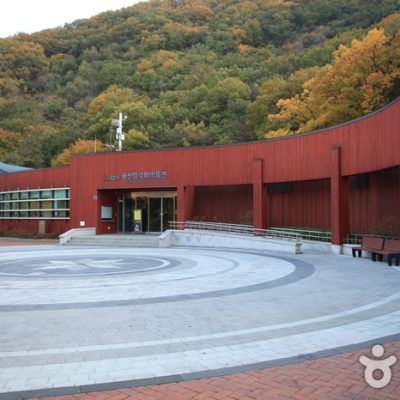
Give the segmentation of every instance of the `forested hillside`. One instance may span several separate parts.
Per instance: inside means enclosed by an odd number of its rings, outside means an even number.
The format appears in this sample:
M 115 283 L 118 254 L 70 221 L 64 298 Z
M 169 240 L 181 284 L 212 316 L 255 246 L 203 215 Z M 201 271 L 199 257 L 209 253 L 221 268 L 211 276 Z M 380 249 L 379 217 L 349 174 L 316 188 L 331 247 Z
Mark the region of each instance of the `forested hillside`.
M 343 122 L 377 109 L 400 95 L 400 0 L 162 0 L 151 0 L 114 12 L 104 13 L 90 19 L 76 21 L 61 28 L 42 31 L 31 35 L 23 34 L 0 40 L 0 161 L 35 167 L 67 164 L 71 152 L 93 151 L 95 137 L 99 151 L 116 136 L 110 130 L 111 120 L 121 112 L 127 115 L 124 127 L 126 134 L 124 150 L 234 143 L 298 133 Z

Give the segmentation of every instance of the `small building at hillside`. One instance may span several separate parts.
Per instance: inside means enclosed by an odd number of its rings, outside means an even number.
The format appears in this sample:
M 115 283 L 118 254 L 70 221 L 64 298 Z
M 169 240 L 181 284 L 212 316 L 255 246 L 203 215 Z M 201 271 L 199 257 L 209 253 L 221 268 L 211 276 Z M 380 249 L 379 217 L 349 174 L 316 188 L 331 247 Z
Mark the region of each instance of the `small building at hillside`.
M 353 121 L 329 128 L 294 136 L 233 145 L 90 154 L 73 157 L 69 167 L 28 170 L 12 170 L 12 166 L 4 167 L 5 174 L 0 176 L 0 224 L 3 229 L 18 228 L 37 232 L 41 221 L 46 221 L 46 231 L 55 234 L 82 227 L 95 227 L 97 234 L 133 232 L 138 225 L 143 232 L 160 232 L 168 228 L 170 221 L 183 221 L 198 220 L 216 222 L 253 224 L 256 228 L 279 227 L 306 227 L 332 231 L 332 243 L 340 245 L 349 232 L 367 232 L 385 221 L 400 221 L 400 99 L 382 109 Z

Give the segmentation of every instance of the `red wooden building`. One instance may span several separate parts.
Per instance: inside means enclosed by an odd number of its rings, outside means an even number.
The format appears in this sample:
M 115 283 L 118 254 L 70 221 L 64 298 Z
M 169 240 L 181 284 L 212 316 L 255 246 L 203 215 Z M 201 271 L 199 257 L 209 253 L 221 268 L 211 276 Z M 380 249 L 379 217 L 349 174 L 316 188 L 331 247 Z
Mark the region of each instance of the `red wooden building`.
M 7 229 L 16 228 L 38 231 L 39 221 L 46 221 L 48 232 L 59 233 L 82 226 L 95 227 L 98 234 L 133 231 L 134 210 L 141 209 L 142 231 L 162 231 L 168 227 L 168 221 L 202 220 L 235 223 L 252 223 L 257 228 L 276 227 L 310 227 L 332 230 L 332 243 L 340 244 L 349 231 L 364 233 L 387 220 L 400 220 L 400 98 L 384 108 L 359 119 L 330 128 L 290 137 L 234 145 L 131 152 L 100 153 L 73 157 L 70 167 L 42 169 L 0 175 L 0 224 Z

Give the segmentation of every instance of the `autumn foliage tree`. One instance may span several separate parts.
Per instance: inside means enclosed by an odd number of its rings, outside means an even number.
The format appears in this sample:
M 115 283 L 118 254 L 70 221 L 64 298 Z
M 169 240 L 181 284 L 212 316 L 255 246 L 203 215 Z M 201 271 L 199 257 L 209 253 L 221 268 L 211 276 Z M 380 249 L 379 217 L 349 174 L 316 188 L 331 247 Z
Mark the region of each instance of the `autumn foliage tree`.
M 287 99 L 282 99 L 277 102 L 280 112 L 268 116 L 269 121 L 281 121 L 284 125 L 277 130 L 267 133 L 267 137 L 304 132 L 332 125 L 352 119 L 374 110 L 388 103 L 392 97 L 392 93 L 398 91 L 400 83 L 400 30 L 396 31 L 393 36 L 386 35 L 383 28 L 375 28 L 368 32 L 363 40 L 354 40 L 349 47 L 341 45 L 334 55 L 335 59 L 333 64 L 320 68 L 316 73 L 314 77 L 304 83 L 302 93 Z
M 302 132 L 348 120 L 376 109 L 399 96 L 399 48 L 400 4 L 398 0 L 203 0 L 147 0 L 123 9 L 76 21 L 59 28 L 0 39 L 0 160 L 38 168 L 67 162 L 73 144 L 79 139 L 93 141 L 95 137 L 105 143 L 115 144 L 115 132 L 110 130 L 111 122 L 121 112 L 128 116 L 124 124 L 125 150 L 234 143 Z M 88 145 L 88 151 L 94 151 L 94 146 Z
M 51 166 L 64 166 L 69 165 L 71 157 L 74 155 L 81 154 L 94 153 L 95 151 L 102 152 L 106 150 L 106 146 L 100 141 L 90 140 L 84 140 L 80 139 L 71 145 L 51 161 Z
M 20 162 L 16 153 L 21 140 L 18 134 L 2 129 L 0 129 L 0 160 L 3 160 L 5 162 L 16 163 Z

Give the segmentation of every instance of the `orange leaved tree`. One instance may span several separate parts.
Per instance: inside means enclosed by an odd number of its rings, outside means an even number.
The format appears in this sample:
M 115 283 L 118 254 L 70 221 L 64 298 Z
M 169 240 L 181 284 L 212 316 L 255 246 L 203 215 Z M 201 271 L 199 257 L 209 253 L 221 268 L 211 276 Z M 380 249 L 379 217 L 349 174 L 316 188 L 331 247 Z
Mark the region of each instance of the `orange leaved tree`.
M 78 140 L 65 149 L 56 157 L 51 161 L 51 166 L 64 166 L 69 165 L 72 155 L 79 154 L 93 153 L 96 151 L 101 152 L 106 150 L 106 146 L 100 141 L 78 139 Z
M 363 40 L 353 40 L 350 48 L 342 45 L 334 54 L 335 58 L 333 64 L 320 68 L 312 78 L 304 83 L 302 93 L 287 99 L 280 99 L 277 104 L 280 112 L 268 115 L 269 121 L 281 121 L 283 127 L 277 132 L 268 132 L 265 137 L 274 137 L 278 134 L 285 135 L 304 132 L 332 125 L 353 119 L 379 108 L 385 105 L 393 98 L 399 84 L 400 74 L 400 28 L 391 36 L 386 35 L 384 29 L 375 29 L 370 30 Z

